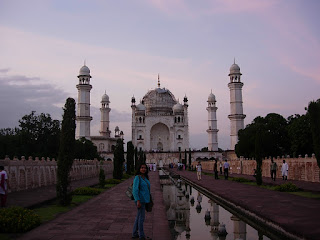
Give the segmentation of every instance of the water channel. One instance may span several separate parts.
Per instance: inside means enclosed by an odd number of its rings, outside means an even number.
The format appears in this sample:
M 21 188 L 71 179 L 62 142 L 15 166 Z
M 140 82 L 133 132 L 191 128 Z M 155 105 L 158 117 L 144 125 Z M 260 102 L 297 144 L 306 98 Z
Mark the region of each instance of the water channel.
M 240 214 L 231 213 L 218 204 L 212 199 L 209 198 L 191 186 L 177 178 L 170 177 L 163 172 L 160 172 L 160 182 L 162 187 L 165 206 L 166 206 L 167 216 L 169 222 L 172 238 L 181 240 L 188 239 L 202 239 L 225 240 L 248 240 L 252 239 L 269 240 L 265 231 L 257 230 L 248 224 Z

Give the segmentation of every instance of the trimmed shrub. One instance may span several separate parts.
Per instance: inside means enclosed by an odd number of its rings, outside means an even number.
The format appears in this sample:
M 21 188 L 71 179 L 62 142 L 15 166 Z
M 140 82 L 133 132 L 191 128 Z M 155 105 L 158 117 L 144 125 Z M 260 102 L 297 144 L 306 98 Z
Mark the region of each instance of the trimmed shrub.
M 73 195 L 89 195 L 93 196 L 94 195 L 98 195 L 103 192 L 103 189 L 94 188 L 86 187 L 82 187 L 78 188 L 73 191 Z
M 239 182 L 253 182 L 250 180 L 245 178 L 239 177 L 236 177 L 232 178 L 232 181 Z
M 21 233 L 26 232 L 40 225 L 41 221 L 40 222 L 40 217 L 31 210 L 22 208 L 23 207 L 9 207 L 11 208 L 6 208 L 0 209 L 0 232 L 3 233 Z
M 101 168 L 100 167 L 99 178 L 99 185 L 100 187 L 104 187 L 105 181 L 105 174 L 103 169 Z
M 293 183 L 289 182 L 289 183 L 282 184 L 278 186 L 275 187 L 274 190 L 284 192 L 295 192 L 299 191 L 299 188 L 295 185 Z
M 121 183 L 121 180 L 115 179 L 107 179 L 105 182 L 105 184 L 117 184 Z

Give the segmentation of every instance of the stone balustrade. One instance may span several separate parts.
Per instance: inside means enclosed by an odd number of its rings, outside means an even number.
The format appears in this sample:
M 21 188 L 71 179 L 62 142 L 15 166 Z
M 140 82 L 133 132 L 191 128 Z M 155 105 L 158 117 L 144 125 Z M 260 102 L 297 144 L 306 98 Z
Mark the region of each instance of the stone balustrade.
M 56 184 L 57 179 L 56 175 L 57 169 L 57 160 L 48 158 L 47 159 L 43 158 L 40 159 L 37 157 L 33 160 L 32 156 L 27 159 L 25 157 L 21 157 L 21 160 L 15 158 L 12 160 L 6 157 L 4 160 L 0 160 L 0 165 L 4 166 L 9 178 L 10 188 L 11 191 L 18 191 Z M 113 162 L 109 161 L 98 161 L 97 159 L 91 160 L 79 160 L 74 160 L 72 168 L 70 172 L 71 180 L 76 180 L 99 176 L 100 167 L 104 170 L 105 174 L 112 173 L 113 169 Z

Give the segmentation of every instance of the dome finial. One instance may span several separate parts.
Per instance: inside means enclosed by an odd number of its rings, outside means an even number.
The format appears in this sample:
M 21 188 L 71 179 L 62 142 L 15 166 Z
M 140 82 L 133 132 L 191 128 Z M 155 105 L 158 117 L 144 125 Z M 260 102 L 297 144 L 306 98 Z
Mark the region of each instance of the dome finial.
M 235 56 L 234 58 L 234 65 L 235 63 Z
M 160 81 L 159 72 L 158 75 L 158 88 L 160 88 Z
M 86 58 L 84 61 L 84 66 L 86 66 Z

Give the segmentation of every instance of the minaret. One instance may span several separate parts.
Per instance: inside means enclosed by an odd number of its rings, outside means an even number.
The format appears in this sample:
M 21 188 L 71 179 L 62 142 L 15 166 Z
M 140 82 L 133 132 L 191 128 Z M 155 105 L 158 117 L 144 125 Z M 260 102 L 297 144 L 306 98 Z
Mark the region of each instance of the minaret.
M 92 118 L 90 115 L 90 92 L 92 88 L 92 85 L 90 85 L 90 80 L 91 76 L 90 73 L 90 69 L 85 65 L 80 69 L 78 79 L 79 77 L 79 84 L 77 85 L 76 86 L 78 90 L 78 104 L 77 108 L 76 125 L 76 139 L 78 139 L 84 137 L 90 140 L 90 120 L 91 122 Z
M 234 151 L 236 145 L 238 141 L 238 132 L 239 130 L 244 128 L 244 118 L 247 116 L 243 114 L 242 90 L 243 83 L 241 81 L 241 75 L 240 68 L 234 61 L 234 63 L 230 68 L 230 73 L 228 76 L 230 77 L 230 81 L 228 85 L 228 86 L 230 90 L 230 111 L 231 109 L 230 115 L 227 116 L 230 120 L 231 134 L 230 133 L 231 139 L 231 144 L 230 149 Z
M 206 109 L 208 112 L 208 127 L 207 131 L 208 135 L 208 150 L 211 151 L 218 151 L 218 137 L 217 135 L 219 130 L 217 128 L 217 122 L 216 111 L 217 109 L 216 104 L 216 100 L 215 95 L 211 92 L 208 98 L 208 106 Z
M 109 118 L 109 114 L 111 110 L 109 107 L 109 102 L 110 104 L 109 97 L 106 93 L 102 96 L 100 112 L 101 112 L 101 123 L 100 136 L 108 137 L 109 139 L 111 131 L 109 129 L 109 125 L 110 121 Z
M 135 113 L 136 109 L 136 105 L 135 103 L 136 101 L 134 95 L 131 100 L 132 116 L 132 142 L 134 146 L 136 146 L 137 138 L 136 133 L 135 135 L 136 129 L 136 117 Z
M 183 100 L 184 104 L 183 106 L 184 108 L 184 124 L 185 132 L 184 139 L 185 137 L 184 144 L 184 149 L 189 149 L 190 145 L 189 147 L 189 134 L 188 117 L 188 99 L 186 95 L 185 96 Z

